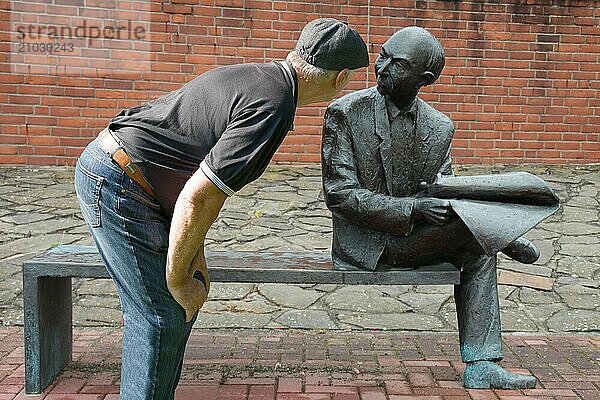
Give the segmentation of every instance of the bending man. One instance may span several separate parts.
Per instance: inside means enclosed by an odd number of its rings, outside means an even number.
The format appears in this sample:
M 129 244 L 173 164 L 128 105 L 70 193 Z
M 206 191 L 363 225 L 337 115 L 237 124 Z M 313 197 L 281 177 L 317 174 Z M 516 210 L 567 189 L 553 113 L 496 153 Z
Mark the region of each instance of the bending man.
M 207 231 L 216 218 L 226 198 L 260 176 L 292 125 L 296 107 L 330 100 L 341 91 L 352 75 L 352 70 L 368 65 L 367 48 L 360 36 L 345 24 L 333 19 L 321 19 L 310 22 L 303 30 L 296 47 L 284 61 L 264 64 L 243 64 L 217 68 L 197 77 L 177 90 L 145 104 L 121 111 L 85 150 L 78 161 L 75 179 L 76 189 L 82 212 L 119 293 L 124 318 L 121 399 L 172 399 L 180 377 L 185 346 L 198 311 L 206 299 L 210 284 L 204 256 L 204 241 Z

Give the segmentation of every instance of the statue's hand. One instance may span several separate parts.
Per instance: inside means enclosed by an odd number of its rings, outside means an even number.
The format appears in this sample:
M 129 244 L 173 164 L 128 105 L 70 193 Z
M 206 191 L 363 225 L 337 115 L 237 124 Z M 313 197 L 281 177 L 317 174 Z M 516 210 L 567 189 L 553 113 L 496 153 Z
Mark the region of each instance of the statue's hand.
M 446 223 L 451 217 L 453 215 L 453 211 L 448 200 L 426 197 L 417 198 L 414 205 L 414 212 L 428 222 L 432 224 L 440 226 Z
M 435 180 L 431 183 L 429 183 L 425 181 L 420 182 L 419 186 L 421 191 L 420 194 L 425 197 L 430 196 L 431 196 L 431 193 L 435 193 L 439 185 L 439 182 L 444 179 L 444 176 L 440 173 L 439 172 L 436 176 Z

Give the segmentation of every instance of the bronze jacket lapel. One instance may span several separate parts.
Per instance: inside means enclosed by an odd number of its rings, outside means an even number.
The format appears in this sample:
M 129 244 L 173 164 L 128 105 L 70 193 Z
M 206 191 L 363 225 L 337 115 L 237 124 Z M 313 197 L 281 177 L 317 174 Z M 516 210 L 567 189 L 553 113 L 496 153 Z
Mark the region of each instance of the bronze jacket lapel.
M 384 97 L 378 93 L 375 93 L 375 98 L 373 110 L 375 123 L 374 125 L 375 133 L 381 140 L 379 147 L 380 159 L 381 167 L 384 173 L 387 191 L 388 194 L 392 192 L 393 185 L 392 178 L 392 160 L 393 154 L 391 154 L 391 137 L 390 126 L 387 111 L 385 105 Z
M 415 166 L 420 169 L 416 171 L 415 178 L 431 183 L 434 179 L 443 162 L 451 141 L 452 135 L 451 123 L 442 119 L 443 114 L 436 111 L 432 112 L 432 108 L 420 99 L 418 99 L 417 124 L 416 141 L 417 139 L 416 155 L 420 161 Z

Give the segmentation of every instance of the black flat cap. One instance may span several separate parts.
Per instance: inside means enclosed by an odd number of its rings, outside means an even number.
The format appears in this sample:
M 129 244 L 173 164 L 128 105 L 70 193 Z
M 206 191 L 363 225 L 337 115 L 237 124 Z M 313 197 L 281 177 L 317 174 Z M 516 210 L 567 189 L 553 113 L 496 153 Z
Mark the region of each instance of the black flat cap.
M 322 18 L 311 21 L 303 28 L 295 50 L 300 57 L 310 64 L 314 66 L 329 70 L 355 69 L 369 66 L 369 61 L 367 47 L 359 34 L 345 23 L 332 18 Z

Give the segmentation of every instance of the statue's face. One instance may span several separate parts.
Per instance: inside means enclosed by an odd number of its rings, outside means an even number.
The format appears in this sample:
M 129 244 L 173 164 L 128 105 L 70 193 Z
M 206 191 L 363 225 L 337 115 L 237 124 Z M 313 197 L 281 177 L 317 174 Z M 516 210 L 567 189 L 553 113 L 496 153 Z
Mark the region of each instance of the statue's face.
M 415 97 L 422 85 L 422 74 L 425 72 L 429 56 L 429 48 L 428 43 L 410 32 L 402 30 L 393 35 L 382 47 L 382 49 L 375 63 L 375 71 L 377 78 L 377 90 L 383 95 L 390 96 L 393 101 L 403 102 L 411 100 Z

